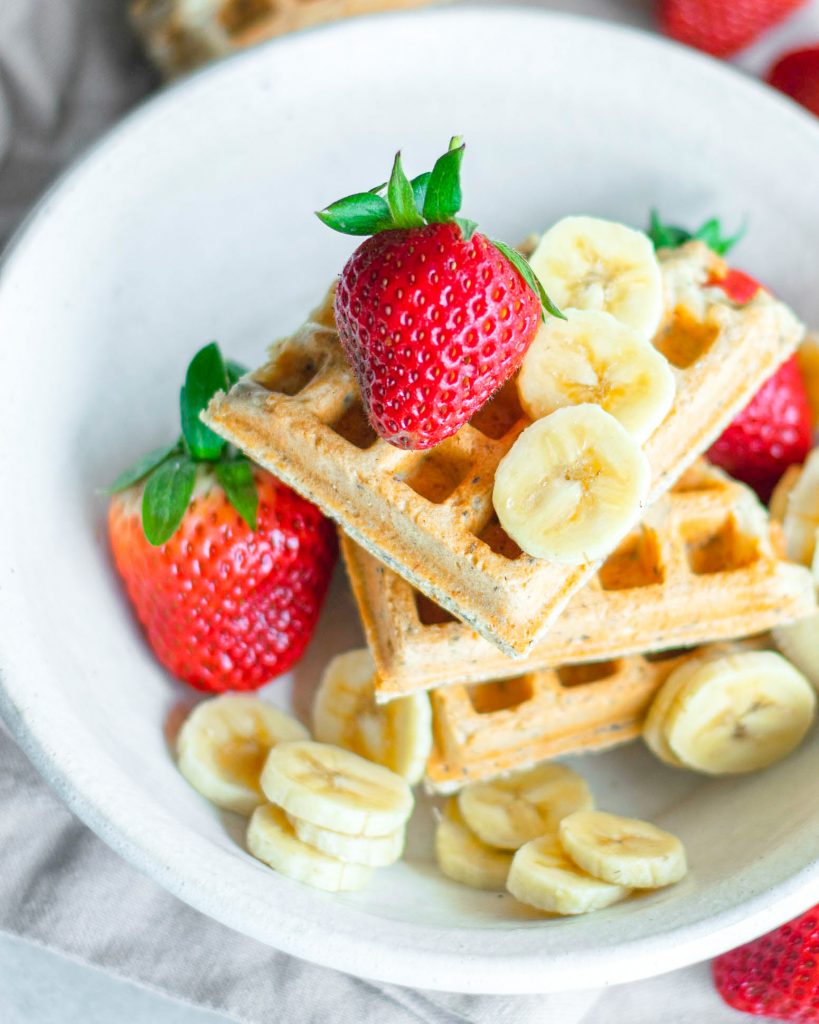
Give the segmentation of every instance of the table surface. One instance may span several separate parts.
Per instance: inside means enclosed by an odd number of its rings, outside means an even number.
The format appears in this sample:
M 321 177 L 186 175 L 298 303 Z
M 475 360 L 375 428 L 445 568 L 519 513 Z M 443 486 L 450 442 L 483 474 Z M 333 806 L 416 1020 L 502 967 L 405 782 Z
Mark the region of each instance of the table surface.
M 0 1020 L 5 1024 L 110 1024 L 116 1020 L 132 1024 L 218 1024 L 232 1019 L 216 1013 L 170 1001 L 167 997 L 30 944 L 0 933 Z M 741 57 L 738 63 L 750 72 L 760 73 L 776 54 L 806 39 L 819 37 L 819 0 L 815 0 L 798 15 Z M 733 1014 L 719 1006 L 710 982 L 708 965 L 697 965 L 675 975 L 676 991 L 690 993 L 683 1006 L 676 1006 L 672 1024 L 700 1024 L 724 1013 Z M 559 0 L 542 4 L 550 8 L 606 18 L 640 27 L 651 27 L 653 2 L 646 0 Z M 638 1008 L 653 1005 L 665 980 L 659 978 L 613 990 L 605 998 L 605 1020 L 613 1022 L 628 1019 L 631 1024 L 644 1024 Z M 1 0 L 5 10 L 0 12 L 0 31 L 2 35 L 3 14 L 13 17 L 16 0 Z M 0 130 L 3 126 L 3 98 L 0 92 Z M 303 1020 L 312 1019 L 308 1009 Z

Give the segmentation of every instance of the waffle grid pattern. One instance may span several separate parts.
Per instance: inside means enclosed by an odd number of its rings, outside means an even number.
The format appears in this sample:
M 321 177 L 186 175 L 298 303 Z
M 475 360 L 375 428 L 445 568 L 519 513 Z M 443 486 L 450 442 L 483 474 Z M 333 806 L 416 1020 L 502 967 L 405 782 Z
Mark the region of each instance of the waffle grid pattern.
M 215 430 L 334 517 L 348 535 L 435 602 L 459 618 L 508 655 L 525 655 L 600 565 L 560 566 L 520 553 L 495 523 L 491 497 L 496 465 L 528 422 L 520 414 L 511 384 L 459 433 L 429 452 L 405 452 L 375 438 L 366 423 L 357 388 L 334 331 L 330 295 L 298 333 L 273 348 L 269 364 L 212 401 L 205 419 Z M 705 285 L 716 257 L 697 242 L 664 258 L 670 267 L 698 283 L 703 306 L 698 319 L 673 307 L 656 343 L 672 363 L 678 388 L 671 412 L 645 446 L 653 481 L 649 504 L 661 496 L 749 400 L 763 380 L 794 350 L 804 331 L 788 309 L 764 292 L 741 309 L 712 296 Z
M 427 768 L 425 784 L 431 791 L 445 793 L 457 790 L 465 784 L 525 768 L 537 762 L 566 754 L 602 750 L 638 737 L 651 700 L 673 670 L 700 652 L 659 656 L 657 660 L 641 656 L 530 673 L 513 679 L 470 686 L 456 685 L 431 692 L 435 743 Z
M 778 557 L 780 536 L 750 490 L 703 462 L 687 471 L 672 491 L 649 510 L 642 525 L 632 532 L 524 659 L 509 659 L 465 625 L 424 600 L 411 586 L 341 534 L 342 551 L 361 619 L 378 669 L 377 695 L 382 700 L 452 683 L 504 679 L 553 666 L 686 646 L 759 632 L 812 613 L 816 607 L 811 573 Z

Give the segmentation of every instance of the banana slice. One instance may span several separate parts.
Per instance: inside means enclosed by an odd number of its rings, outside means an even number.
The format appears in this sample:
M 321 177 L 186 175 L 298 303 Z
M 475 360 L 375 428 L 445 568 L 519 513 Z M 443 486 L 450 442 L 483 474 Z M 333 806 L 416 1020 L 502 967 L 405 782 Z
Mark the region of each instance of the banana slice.
M 283 808 L 288 814 L 326 829 L 354 836 L 388 836 L 402 828 L 411 814 L 413 806 L 412 792 L 405 780 L 387 769 L 344 749 L 311 741 L 302 741 L 275 746 L 267 759 L 261 777 L 261 787 L 267 799 Z
M 806 566 L 810 566 L 816 552 L 817 533 L 819 532 L 819 448 L 815 448 L 810 454 L 788 495 L 783 523 L 788 558 Z
M 504 889 L 512 860 L 512 853 L 494 848 L 481 841 L 466 825 L 459 810 L 457 799 L 453 797 L 447 803 L 435 832 L 435 849 L 437 862 L 442 873 L 455 881 L 477 889 L 498 891 Z
M 819 426 L 819 333 L 813 332 L 807 335 L 799 349 L 797 355 L 800 368 L 806 387 L 811 408 L 813 424 L 815 428 Z
M 382 867 L 391 865 L 402 857 L 405 841 L 405 829 L 401 828 L 392 834 L 374 837 L 352 836 L 326 829 L 290 815 L 286 815 L 299 840 L 328 855 L 343 861 L 373 867 Z
M 769 515 L 772 520 L 782 523 L 786 516 L 791 494 L 802 472 L 802 467 L 798 465 L 791 465 L 786 470 L 773 490 L 769 503 Z
M 780 652 L 819 690 L 819 614 L 815 614 L 807 618 L 792 624 L 776 627 L 771 633 Z
M 507 882 L 508 891 L 521 902 L 545 911 L 562 915 L 575 915 L 604 908 L 622 900 L 630 894 L 630 890 L 622 885 L 609 883 L 594 877 L 581 870 L 566 854 L 554 836 L 547 835 L 526 843 L 514 855 Z
M 531 419 L 537 420 L 562 407 L 587 403 L 596 404 L 615 417 L 638 442 L 644 442 L 661 423 L 671 408 L 675 391 L 675 380 L 667 360 L 649 342 L 606 312 L 565 310 L 566 321 L 550 318 L 543 324 L 523 360 L 517 380 L 521 405 Z
M 578 810 L 593 807 L 593 798 L 585 780 L 565 765 L 554 763 L 545 763 L 491 782 L 473 784 L 463 789 L 458 797 L 459 808 L 466 824 L 485 844 L 503 849 L 517 849 L 529 841 L 546 833 L 555 834 L 560 821 L 566 816 Z
M 432 747 L 431 707 L 428 695 L 423 691 L 382 705 L 375 704 L 374 689 L 375 666 L 368 649 L 348 651 L 333 659 L 325 670 L 313 703 L 313 726 L 316 739 L 342 747 L 392 770 L 412 784 L 421 780 Z
M 644 340 L 650 341 L 658 330 L 664 311 L 664 294 L 660 268 L 652 243 L 644 233 L 616 222 L 585 216 L 570 216 L 560 221 L 544 234 L 530 259 L 530 265 L 552 299 L 564 311 L 568 308 L 607 312 L 632 329 Z
M 492 501 L 502 527 L 526 554 L 563 564 L 582 564 L 608 555 L 638 521 L 649 487 L 651 470 L 640 447 L 615 418 L 596 405 L 584 404 L 558 410 L 526 427 L 497 467 Z
M 686 662 L 671 673 L 655 696 L 644 721 L 642 734 L 644 742 L 660 760 L 674 767 L 685 768 L 685 764 L 674 754 L 665 737 L 665 725 L 669 710 L 678 694 L 687 681 L 701 666 L 707 660 L 707 656 L 703 655 Z
M 677 837 L 646 822 L 599 811 L 589 810 L 575 813 L 563 819 L 559 828 L 559 840 L 562 847 L 575 864 L 588 873 L 609 883 L 634 888 L 658 888 L 678 882 L 688 872 L 684 847 Z
M 816 695 L 805 677 L 777 653 L 769 651 L 751 651 L 731 654 L 707 661 L 689 674 L 672 701 L 665 718 L 664 737 L 674 755 L 689 768 L 714 775 L 750 772 L 763 768 L 783 758 L 799 745 L 811 724 L 815 711 Z
M 252 855 L 288 877 L 313 887 L 333 892 L 360 890 L 367 885 L 372 875 L 372 869 L 359 864 L 347 863 L 327 855 L 300 840 L 296 835 L 285 814 L 279 807 L 267 804 L 256 808 L 250 819 L 247 832 L 247 846 Z
M 259 781 L 264 762 L 271 748 L 278 743 L 309 738 L 309 733 L 302 724 L 267 702 L 256 697 L 227 695 L 204 700 L 195 707 L 182 726 L 177 739 L 178 768 L 190 784 L 213 803 L 220 807 L 248 815 L 264 800 Z

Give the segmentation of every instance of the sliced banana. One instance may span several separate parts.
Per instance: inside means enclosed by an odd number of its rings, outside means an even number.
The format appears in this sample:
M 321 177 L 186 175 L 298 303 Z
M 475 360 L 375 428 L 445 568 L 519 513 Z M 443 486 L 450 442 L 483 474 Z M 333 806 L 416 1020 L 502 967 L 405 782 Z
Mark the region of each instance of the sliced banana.
M 788 494 L 783 523 L 788 558 L 806 566 L 811 566 L 816 551 L 817 535 L 819 531 L 819 448 L 815 448 L 808 457 Z
M 790 465 L 774 487 L 769 503 L 769 515 L 772 520 L 782 523 L 786 516 L 791 494 L 802 472 L 802 467 L 798 465 Z
M 481 841 L 468 827 L 459 811 L 457 799 L 453 797 L 447 802 L 443 814 L 436 827 L 435 840 L 436 859 L 442 873 L 453 880 L 477 889 L 498 891 L 504 889 L 512 860 L 513 853 L 497 849 Z
M 300 840 L 296 835 L 284 812 L 278 807 L 266 803 L 256 808 L 250 819 L 247 832 L 247 846 L 252 855 L 288 877 L 313 887 L 333 892 L 358 890 L 366 886 L 372 875 L 372 869 L 359 864 L 347 863 L 327 855 Z
M 819 614 L 815 614 L 807 618 L 792 624 L 776 627 L 771 633 L 780 652 L 819 690 Z
M 562 820 L 559 830 L 559 840 L 562 847 L 575 864 L 588 873 L 607 882 L 632 888 L 658 888 L 678 882 L 688 872 L 684 847 L 677 837 L 647 822 L 594 810 L 576 812 Z
M 267 759 L 261 777 L 262 790 L 269 801 L 281 806 L 288 814 L 326 829 L 355 836 L 388 836 L 402 828 L 411 814 L 413 806 L 412 792 L 405 780 L 389 770 L 342 748 L 310 741 L 302 741 L 275 746 Z
M 382 867 L 390 865 L 400 859 L 403 853 L 405 841 L 405 830 L 403 827 L 390 835 L 372 837 L 348 835 L 320 827 L 291 815 L 287 815 L 289 821 L 299 839 L 322 852 L 343 861 L 373 867 Z
M 617 222 L 585 216 L 569 216 L 558 222 L 544 234 L 530 259 L 533 270 L 554 302 L 563 310 L 570 308 L 608 312 L 649 342 L 654 336 L 664 313 L 664 294 L 660 268 L 652 243 L 644 233 Z
M 669 710 L 679 692 L 690 676 L 696 672 L 705 659 L 695 658 L 684 663 L 671 673 L 655 696 L 644 721 L 642 733 L 643 740 L 652 752 L 662 761 L 674 767 L 685 768 L 684 763 L 674 754 L 665 737 L 665 725 Z
M 526 843 L 514 855 L 507 882 L 508 891 L 521 902 L 545 911 L 562 915 L 576 915 L 604 908 L 622 900 L 630 894 L 630 890 L 622 885 L 609 883 L 589 875 L 577 866 L 566 854 L 555 836 L 547 835 Z
M 814 428 L 819 427 L 819 333 L 811 332 L 806 336 L 799 349 L 797 355 L 800 368 L 805 384 L 811 408 Z
M 547 318 L 524 357 L 517 380 L 521 405 L 531 419 L 537 420 L 562 407 L 587 403 L 596 404 L 615 417 L 638 442 L 644 442 L 661 423 L 671 408 L 675 391 L 675 380 L 667 360 L 649 342 L 604 311 L 564 310 L 566 320 Z
M 640 447 L 615 418 L 595 404 L 584 404 L 558 410 L 526 427 L 497 467 L 492 501 L 502 527 L 523 551 L 534 557 L 562 564 L 581 564 L 607 556 L 637 522 L 650 485 L 650 468 Z
M 190 712 L 177 737 L 178 768 L 190 784 L 217 806 L 248 815 L 264 800 L 259 781 L 264 762 L 271 748 L 278 743 L 309 738 L 309 733 L 301 723 L 262 699 L 240 695 L 225 695 L 202 701 Z
M 750 772 L 763 768 L 783 758 L 799 745 L 811 724 L 815 711 L 816 695 L 805 677 L 785 659 L 771 651 L 751 651 L 731 654 L 707 661 L 691 672 L 677 692 L 665 717 L 664 737 L 674 755 L 689 768 L 714 775 Z
M 547 833 L 555 834 L 560 821 L 566 816 L 578 810 L 593 807 L 593 798 L 585 780 L 565 765 L 554 763 L 545 763 L 491 782 L 473 784 L 463 789 L 458 797 L 459 808 L 466 824 L 484 843 L 497 848 L 515 850 L 531 840 Z
M 316 739 L 342 747 L 392 770 L 412 784 L 421 780 L 432 748 L 432 733 L 431 708 L 428 694 L 421 692 L 380 705 L 376 704 L 374 694 L 375 665 L 368 650 L 360 649 L 347 652 L 334 658 L 326 668 L 313 703 L 313 726 Z

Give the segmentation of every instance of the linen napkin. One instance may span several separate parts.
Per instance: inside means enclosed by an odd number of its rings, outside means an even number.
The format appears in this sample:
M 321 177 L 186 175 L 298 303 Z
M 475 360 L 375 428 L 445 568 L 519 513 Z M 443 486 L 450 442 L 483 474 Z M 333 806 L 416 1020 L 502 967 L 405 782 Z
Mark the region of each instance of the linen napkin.
M 741 1019 L 717 999 L 705 965 L 606 991 L 531 997 L 493 997 L 432 993 L 367 982 L 294 959 L 229 930 L 182 903 L 120 859 L 64 808 L 0 725 L 0 844 L 4 865 L 0 877 L 0 930 L 166 995 L 249 1024 L 336 1022 L 343 1024 L 608 1024 L 612 1022 L 684 1024 L 724 1024 Z M 157 83 L 125 23 L 124 2 L 110 0 L 0 0 L 0 239 L 8 234 L 59 169 Z M 750 69 L 761 67 L 777 49 L 819 31 L 819 12 L 815 4 L 744 60 Z M 547 5 L 647 25 L 649 4 L 638 0 L 581 0 Z

